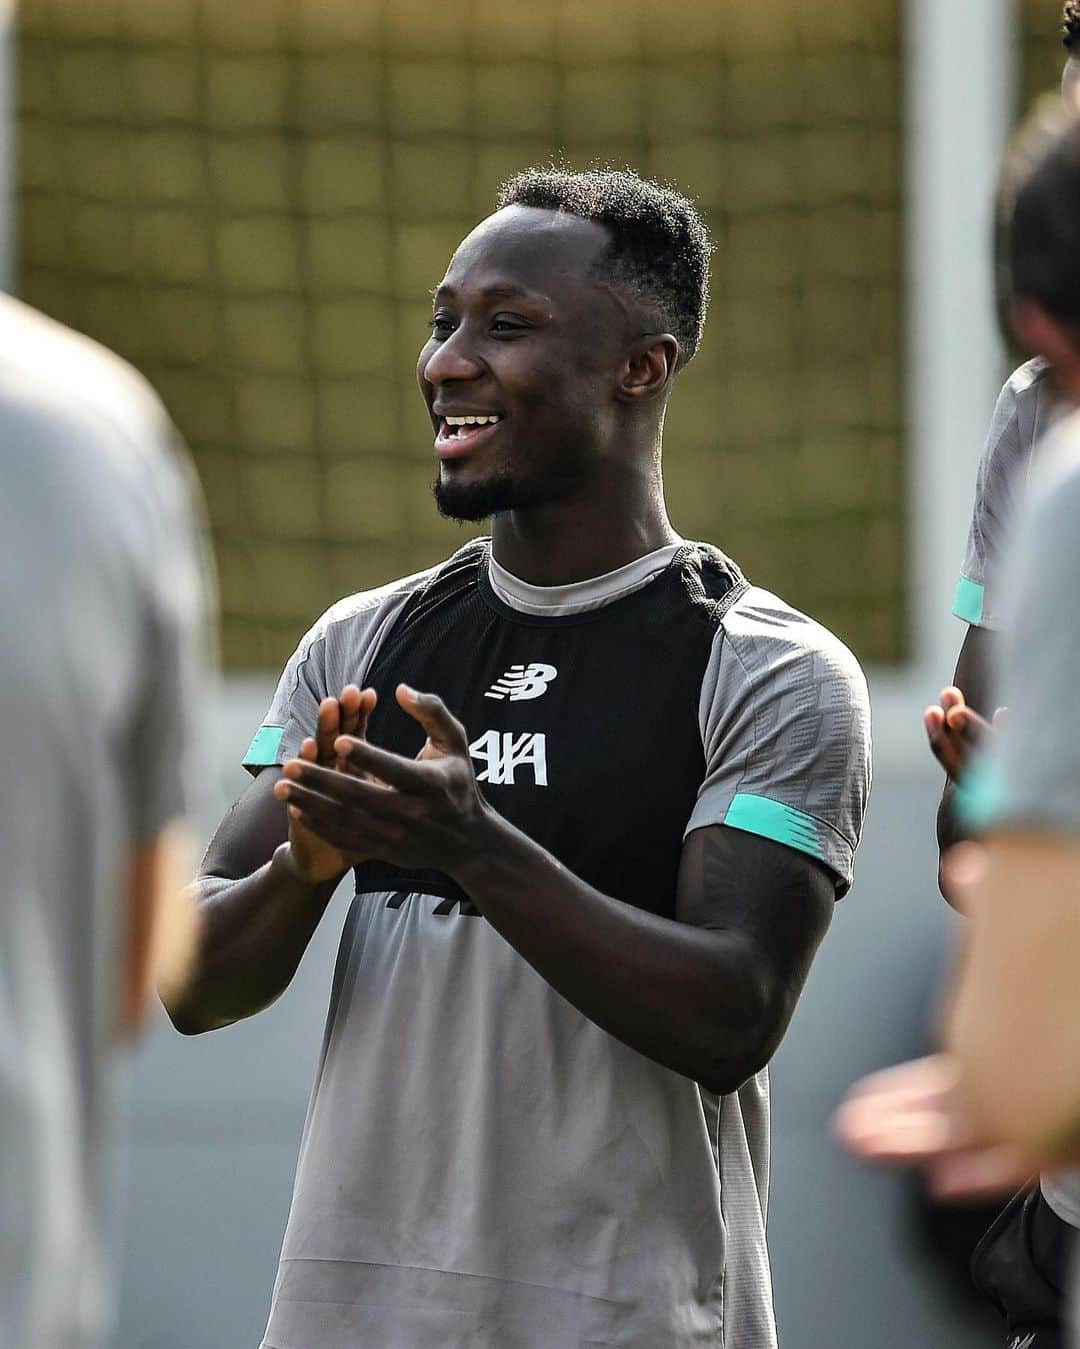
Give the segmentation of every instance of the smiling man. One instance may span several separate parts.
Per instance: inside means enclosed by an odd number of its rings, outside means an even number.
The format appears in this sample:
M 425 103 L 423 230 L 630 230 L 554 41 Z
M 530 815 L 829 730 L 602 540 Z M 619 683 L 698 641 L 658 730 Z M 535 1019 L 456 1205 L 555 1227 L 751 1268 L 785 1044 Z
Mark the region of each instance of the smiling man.
M 506 185 L 498 209 L 461 243 L 439 288 L 417 375 L 434 425 L 439 509 L 459 519 L 493 518 L 492 538 L 471 542 L 440 567 L 337 603 L 300 642 L 246 761 L 256 778 L 213 840 L 199 885 L 206 922 L 200 974 L 172 1018 L 190 1033 L 253 1015 L 284 991 L 339 879 L 352 868 L 356 892 L 344 931 L 265 1344 L 268 1349 L 557 1349 L 604 1345 L 767 1349 L 776 1344 L 764 1226 L 768 1178 L 768 1061 L 782 1037 L 837 896 L 847 890 L 869 784 L 868 705 L 860 668 L 834 636 L 747 580 L 719 549 L 679 538 L 665 510 L 659 453 L 666 398 L 701 338 L 710 243 L 687 200 L 627 172 L 531 171 Z

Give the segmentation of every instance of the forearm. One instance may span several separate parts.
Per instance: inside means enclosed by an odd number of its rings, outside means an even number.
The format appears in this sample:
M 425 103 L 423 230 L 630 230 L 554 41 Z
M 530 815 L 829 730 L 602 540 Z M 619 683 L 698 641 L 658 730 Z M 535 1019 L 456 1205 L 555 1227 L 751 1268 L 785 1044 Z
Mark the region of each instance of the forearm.
M 967 836 L 961 825 L 958 817 L 956 784 L 950 780 L 946 780 L 937 814 L 937 837 L 939 852 L 938 885 L 943 898 L 953 907 L 957 907 L 954 897 L 950 895 L 945 879 L 944 860 L 949 850 L 958 843 L 966 841 Z
M 946 1023 L 946 1044 L 957 1056 L 970 1113 L 980 1135 L 1018 1144 L 1044 1161 L 1077 1158 L 1075 1123 L 1080 1116 L 1080 1019 L 1077 1015 L 1076 954 L 1080 947 L 1080 848 L 1071 842 L 1019 834 L 991 836 L 986 843 L 986 868 L 972 895 L 971 939 L 956 978 L 956 992 Z
M 269 862 L 247 877 L 231 879 L 210 875 L 200 877 L 195 887 L 201 925 L 199 948 L 193 976 L 183 994 L 165 1003 L 176 1028 L 187 1035 L 205 1032 L 253 1015 L 274 1001 L 287 988 L 340 879 L 314 884 L 303 880 L 289 861 L 287 843 L 277 849 Z
M 994 633 L 987 629 L 968 627 L 958 658 L 953 677 L 953 686 L 961 691 L 966 706 L 988 722 L 993 719 L 994 707 L 991 685 L 996 661 Z M 954 775 L 962 771 L 963 763 L 952 768 L 942 759 L 948 773 L 937 815 L 937 833 L 940 859 L 953 845 L 967 840 L 969 835 L 962 825 L 957 807 L 957 791 Z M 943 881 L 943 874 L 939 862 L 939 888 L 943 896 L 950 904 L 955 904 Z M 965 760 L 969 751 L 965 749 L 963 755 Z
M 753 940 L 738 932 L 718 933 L 659 917 L 607 896 L 590 887 L 508 823 L 492 813 L 477 846 L 453 874 L 491 924 L 558 992 L 592 1021 L 638 1052 L 719 1092 L 733 1091 L 768 1060 L 777 1038 L 776 993 Z

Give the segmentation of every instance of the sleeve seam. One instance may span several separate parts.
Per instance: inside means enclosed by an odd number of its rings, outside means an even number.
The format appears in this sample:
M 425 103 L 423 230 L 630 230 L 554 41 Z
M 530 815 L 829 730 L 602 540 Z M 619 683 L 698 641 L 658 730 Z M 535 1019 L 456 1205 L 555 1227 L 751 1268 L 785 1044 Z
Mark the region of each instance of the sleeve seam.
M 725 644 L 730 645 L 736 660 L 743 674 L 748 689 L 751 702 L 752 730 L 752 743 L 744 755 L 734 794 L 738 793 L 747 776 L 749 764 L 759 745 L 758 723 L 757 688 L 748 668 L 739 651 L 734 635 L 725 628 Z

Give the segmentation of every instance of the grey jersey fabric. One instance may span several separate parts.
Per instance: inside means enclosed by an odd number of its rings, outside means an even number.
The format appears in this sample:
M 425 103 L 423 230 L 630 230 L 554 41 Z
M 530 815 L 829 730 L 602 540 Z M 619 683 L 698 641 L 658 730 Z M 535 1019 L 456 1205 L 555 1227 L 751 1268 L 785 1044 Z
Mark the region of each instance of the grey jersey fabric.
M 9 766 L 0 785 L 0 853 L 4 861 L 0 903 L 0 1349 L 90 1349 L 107 1333 L 111 1300 L 105 1234 L 108 1199 L 104 1173 L 110 1126 L 109 1048 L 119 986 L 118 909 L 132 849 L 185 810 L 183 770 L 195 717 L 196 633 L 204 600 L 187 490 L 164 413 L 144 382 L 112 355 L 11 300 L 0 298 L 0 431 L 4 479 L 0 502 L 0 631 L 3 653 L 2 739 Z
M 724 1099 L 622 1045 L 563 1000 L 484 920 L 433 921 L 429 896 L 365 893 L 354 898 L 341 940 L 323 1048 L 310 1101 L 264 1349 L 574 1349 L 578 1346 L 773 1348 L 776 1342 L 765 1235 L 769 1142 L 768 1078 L 764 1072 Z M 865 683 L 855 660 L 835 638 L 769 594 L 751 587 L 727 613 L 704 678 L 697 712 L 707 768 L 688 829 L 723 822 L 774 837 L 824 860 L 846 886 L 869 784 L 869 717 Z M 311 730 L 320 698 L 363 676 L 424 574 L 341 602 L 316 624 L 288 665 L 246 762 L 250 769 L 285 760 Z M 592 581 L 547 594 L 559 616 L 596 609 L 598 584 Z M 500 574 L 500 599 L 535 615 L 546 592 Z M 641 587 L 642 560 L 603 580 L 611 596 Z
M 1040 456 L 1040 464 L 1011 558 L 1007 597 L 1009 624 L 1003 667 L 1003 699 L 1010 709 L 1000 739 L 1001 798 L 995 811 L 998 822 L 1058 829 L 1069 834 L 1080 832 L 1080 727 L 1077 674 L 1080 664 L 1080 624 L 1074 621 L 1080 577 L 1080 413 L 1073 413 L 1057 427 Z
M 699 715 L 706 754 L 706 774 L 686 832 L 717 822 L 773 838 L 823 861 L 836 875 L 840 895 L 851 886 L 854 856 L 871 781 L 869 701 L 863 674 L 854 657 L 831 633 L 769 592 L 754 586 L 726 615 L 703 683 Z
M 1001 563 L 1006 540 L 1027 482 L 1034 447 L 1062 410 L 1045 361 L 1036 357 L 1015 370 L 999 394 L 978 472 L 972 520 L 964 560 L 953 603 L 953 614 L 970 624 L 995 630 L 1002 626 Z

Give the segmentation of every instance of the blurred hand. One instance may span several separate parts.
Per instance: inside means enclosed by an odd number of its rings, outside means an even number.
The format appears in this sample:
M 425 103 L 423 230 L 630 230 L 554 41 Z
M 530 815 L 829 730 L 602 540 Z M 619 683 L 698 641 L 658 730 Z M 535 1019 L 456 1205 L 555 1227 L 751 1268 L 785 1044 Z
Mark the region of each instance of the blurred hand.
M 328 697 L 320 703 L 315 737 L 306 738 L 301 744 L 298 758 L 305 763 L 342 771 L 352 771 L 346 759 L 334 746 L 340 736 L 345 735 L 360 741 L 365 739 L 368 720 L 378 698 L 373 688 L 362 690 L 352 683 L 343 689 L 339 698 Z M 362 859 L 360 855 L 344 851 L 321 838 L 306 825 L 297 811 L 289 810 L 289 840 L 291 861 L 303 878 L 314 884 L 339 877 Z M 279 799 L 284 799 L 279 785 L 274 790 Z
M 1010 1193 L 1022 1186 L 1038 1167 L 1016 1147 L 977 1138 L 964 1109 L 957 1064 L 952 1055 L 940 1054 L 906 1063 L 864 1078 L 853 1087 L 834 1118 L 834 1131 L 840 1143 L 856 1156 L 875 1165 L 924 1168 L 932 1191 L 940 1198 L 973 1198 Z
M 923 721 L 931 749 L 951 781 L 956 781 L 963 773 L 973 751 L 985 744 L 992 731 L 991 724 L 966 704 L 965 696 L 959 688 L 951 686 L 942 691 L 939 704 L 929 706 L 924 712 Z M 1005 710 L 1001 707 L 994 715 L 993 725 L 997 725 Z

